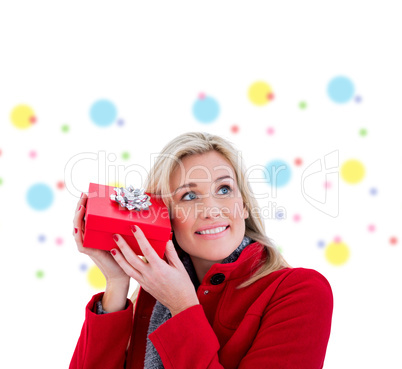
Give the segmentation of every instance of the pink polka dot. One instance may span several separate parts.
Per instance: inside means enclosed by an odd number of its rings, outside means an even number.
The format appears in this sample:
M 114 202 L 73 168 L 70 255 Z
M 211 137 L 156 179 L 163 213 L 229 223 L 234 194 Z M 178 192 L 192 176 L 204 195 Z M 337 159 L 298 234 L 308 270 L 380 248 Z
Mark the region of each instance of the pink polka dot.
M 58 183 L 57 181 L 57 188 L 59 189 L 63 189 L 64 187 L 64 182 L 63 181 L 59 181 Z
M 267 134 L 269 135 L 273 135 L 275 131 L 273 127 L 268 127 L 267 130 Z
M 29 157 L 33 159 L 37 157 L 37 152 L 33 150 L 32 149 L 29 153 Z
M 395 237 L 391 237 L 389 240 L 390 244 L 392 245 L 396 245 L 398 243 L 398 239 Z
M 331 188 L 331 183 L 327 181 L 325 181 L 324 184 L 324 188 L 328 188 L 326 189 Z
M 31 116 L 29 120 L 30 120 L 30 123 L 35 124 L 37 122 L 37 118 L 35 116 Z
M 55 244 L 59 246 L 63 244 L 63 239 L 61 237 L 57 237 L 59 238 L 56 238 L 55 242 L 57 243 Z
M 297 158 L 294 160 L 294 164 L 297 166 L 303 165 L 302 164 L 302 159 L 301 158 Z
M 335 244 L 336 243 L 340 243 L 341 241 L 341 237 L 339 236 L 335 236 L 334 239 Z
M 206 94 L 204 93 L 199 93 L 198 98 L 200 99 L 204 99 L 206 96 Z
M 232 125 L 231 128 L 231 132 L 234 133 L 238 133 L 239 131 L 239 126 L 237 125 Z
M 267 96 L 268 100 L 273 100 L 274 98 L 274 94 L 273 93 L 269 93 Z
M 293 219 L 295 222 L 299 222 L 301 220 L 301 216 L 299 214 L 295 214 L 293 217 Z
M 374 224 L 370 224 L 368 227 L 368 231 L 370 232 L 374 232 L 376 229 L 375 225 Z

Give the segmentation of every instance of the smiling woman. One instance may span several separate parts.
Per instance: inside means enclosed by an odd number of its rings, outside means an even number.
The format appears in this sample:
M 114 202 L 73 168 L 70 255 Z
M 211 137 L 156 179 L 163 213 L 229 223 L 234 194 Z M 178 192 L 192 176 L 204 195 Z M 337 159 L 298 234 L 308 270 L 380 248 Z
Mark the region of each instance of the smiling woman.
M 165 146 L 147 177 L 146 191 L 160 198 L 168 208 L 173 232 L 173 240 L 168 242 L 164 259 L 159 258 L 140 229 L 136 227 L 133 232 L 148 263 L 138 258 L 119 235 L 115 237 L 118 248 L 112 250 L 110 255 L 102 250 L 83 250 L 81 232 L 76 232 L 75 237 L 79 251 L 89 254 L 105 275 L 107 283 L 105 292 L 94 295 L 86 308 L 86 320 L 69 368 L 252 368 L 256 367 L 318 369 L 323 366 L 331 326 L 333 303 L 331 287 L 324 276 L 312 269 L 293 268 L 287 263 L 267 236 L 258 206 L 245 176 L 246 170 L 239 152 L 225 139 L 208 133 L 190 132 L 179 136 Z M 82 213 L 86 200 L 85 194 L 78 204 L 74 222 L 76 229 L 82 229 Z M 130 277 L 139 283 L 131 299 L 127 298 Z

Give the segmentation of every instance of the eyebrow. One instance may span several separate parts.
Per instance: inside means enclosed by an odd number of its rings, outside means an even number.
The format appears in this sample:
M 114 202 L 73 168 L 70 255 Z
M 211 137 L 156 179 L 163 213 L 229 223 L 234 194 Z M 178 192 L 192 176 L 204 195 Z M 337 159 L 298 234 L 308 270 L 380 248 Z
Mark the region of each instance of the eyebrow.
M 197 187 L 197 184 L 192 182 L 191 183 L 185 184 L 179 187 L 175 190 L 173 195 L 174 195 L 181 189 L 185 187 L 189 187 L 189 188 L 193 187 Z M 213 182 L 216 182 L 224 179 L 231 178 L 233 181 L 233 178 L 231 176 L 227 175 L 219 177 Z

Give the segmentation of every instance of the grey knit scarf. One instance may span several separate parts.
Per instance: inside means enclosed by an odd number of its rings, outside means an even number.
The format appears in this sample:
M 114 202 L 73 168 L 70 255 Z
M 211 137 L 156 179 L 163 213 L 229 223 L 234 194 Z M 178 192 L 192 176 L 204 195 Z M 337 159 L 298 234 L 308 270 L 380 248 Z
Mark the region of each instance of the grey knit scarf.
M 150 320 L 147 337 L 146 350 L 144 365 L 144 369 L 163 369 L 164 367 L 159 355 L 152 342 L 148 337 L 153 332 L 162 324 L 172 317 L 169 309 L 158 301 L 156 301 Z M 189 255 L 184 252 L 181 258 L 182 262 L 188 273 L 197 291 L 200 284 L 191 259 Z M 238 258 L 245 247 L 254 242 L 254 241 L 245 235 L 240 245 L 227 257 L 221 262 L 222 264 L 235 262 Z

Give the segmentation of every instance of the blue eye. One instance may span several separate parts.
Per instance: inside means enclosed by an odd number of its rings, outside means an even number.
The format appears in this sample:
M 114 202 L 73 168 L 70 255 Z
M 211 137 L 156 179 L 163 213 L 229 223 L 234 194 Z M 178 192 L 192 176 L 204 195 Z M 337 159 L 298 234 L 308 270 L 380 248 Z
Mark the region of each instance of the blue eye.
M 183 200 L 187 195 L 193 195 L 194 197 L 190 198 L 190 200 L 195 199 L 195 194 L 194 192 L 189 192 L 185 193 L 181 199 Z
M 225 185 L 221 187 L 218 192 L 223 189 L 226 190 L 228 191 L 224 193 L 223 194 L 225 195 L 231 192 L 231 190 L 230 186 L 226 185 Z

